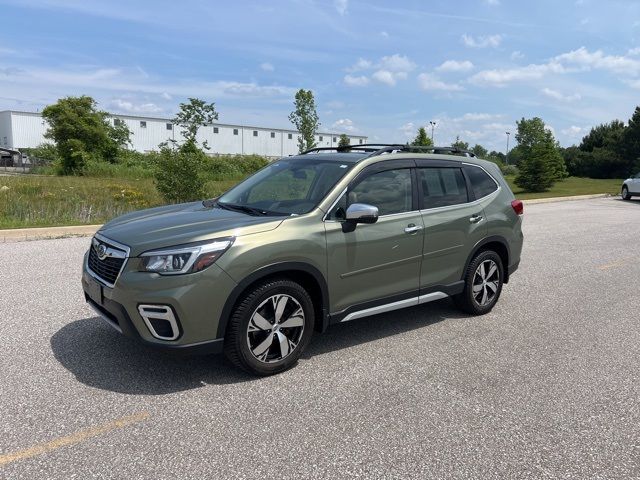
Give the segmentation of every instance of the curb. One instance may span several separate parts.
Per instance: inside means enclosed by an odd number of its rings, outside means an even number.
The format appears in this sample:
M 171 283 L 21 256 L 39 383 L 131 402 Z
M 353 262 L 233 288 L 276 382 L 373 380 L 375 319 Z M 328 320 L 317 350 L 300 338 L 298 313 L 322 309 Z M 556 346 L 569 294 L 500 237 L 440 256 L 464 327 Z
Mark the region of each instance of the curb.
M 570 196 L 562 197 L 557 197 L 523 200 L 523 203 L 526 205 L 539 204 L 548 203 L 568 201 L 572 201 L 593 199 L 600 198 L 611 197 L 611 194 L 591 194 L 589 195 Z
M 102 225 L 84 225 L 80 226 L 47 227 L 37 228 L 32 228 L 14 229 L 0 230 L 0 243 L 16 242 L 34 240 L 89 236 L 94 234 Z

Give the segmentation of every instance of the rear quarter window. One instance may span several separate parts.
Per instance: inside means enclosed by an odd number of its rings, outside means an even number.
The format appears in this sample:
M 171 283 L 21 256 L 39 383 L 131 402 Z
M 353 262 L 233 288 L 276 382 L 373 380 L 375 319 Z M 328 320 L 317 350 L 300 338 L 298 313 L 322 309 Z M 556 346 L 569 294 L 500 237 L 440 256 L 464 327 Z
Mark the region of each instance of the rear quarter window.
M 481 168 L 474 166 L 468 166 L 465 171 L 469 177 L 476 200 L 479 199 L 488 195 L 489 195 L 498 189 L 496 181 Z

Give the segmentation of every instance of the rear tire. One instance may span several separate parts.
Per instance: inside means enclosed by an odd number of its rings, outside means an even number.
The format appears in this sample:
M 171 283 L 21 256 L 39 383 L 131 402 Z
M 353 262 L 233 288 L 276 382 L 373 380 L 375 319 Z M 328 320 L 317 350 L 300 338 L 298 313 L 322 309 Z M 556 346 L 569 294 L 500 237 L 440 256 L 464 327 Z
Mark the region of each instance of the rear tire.
M 630 195 L 627 187 L 625 186 L 623 186 L 621 192 L 621 198 L 624 200 L 629 200 L 631 199 L 631 195 Z
M 304 288 L 295 282 L 282 278 L 267 281 L 248 291 L 244 297 L 240 299 L 229 321 L 224 343 L 224 354 L 236 366 L 254 375 L 263 376 L 279 373 L 295 365 L 312 336 L 314 324 L 314 310 L 312 300 Z
M 498 300 L 503 286 L 504 272 L 502 261 L 500 256 L 495 252 L 491 250 L 486 250 L 477 254 L 470 263 L 466 270 L 464 278 L 465 284 L 463 292 L 453 297 L 454 302 L 458 308 L 467 313 L 474 315 L 482 315 L 490 312 Z

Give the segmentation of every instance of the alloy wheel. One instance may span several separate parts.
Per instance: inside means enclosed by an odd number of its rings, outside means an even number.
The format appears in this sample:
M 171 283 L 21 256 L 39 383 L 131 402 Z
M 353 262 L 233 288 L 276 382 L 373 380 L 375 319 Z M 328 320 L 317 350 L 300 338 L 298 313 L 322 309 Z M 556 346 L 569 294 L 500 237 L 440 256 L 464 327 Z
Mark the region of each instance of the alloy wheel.
M 472 289 L 474 301 L 479 305 L 483 307 L 490 304 L 493 301 L 497 294 L 500 280 L 500 274 L 497 264 L 492 260 L 485 260 L 478 266 L 474 275 Z
M 294 297 L 284 294 L 278 294 L 268 298 L 259 305 L 253 313 L 249 321 L 247 331 L 247 342 L 249 349 L 254 357 L 262 363 L 274 363 L 282 360 L 291 354 L 299 344 L 303 334 L 305 321 L 304 311 L 301 305 Z

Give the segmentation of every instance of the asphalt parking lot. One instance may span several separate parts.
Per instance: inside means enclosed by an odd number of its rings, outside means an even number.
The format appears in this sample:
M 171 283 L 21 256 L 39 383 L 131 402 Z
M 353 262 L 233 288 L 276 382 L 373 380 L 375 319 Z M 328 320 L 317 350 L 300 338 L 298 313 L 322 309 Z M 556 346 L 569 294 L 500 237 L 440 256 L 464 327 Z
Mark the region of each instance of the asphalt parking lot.
M 493 312 L 483 317 L 468 317 L 457 312 L 448 300 L 331 327 L 325 335 L 317 335 L 297 367 L 273 378 L 255 379 L 235 370 L 221 357 L 173 357 L 143 348 L 113 331 L 84 304 L 80 283 L 80 262 L 89 237 L 0 244 L 0 419 L 0 479 L 168 478 L 640 478 L 640 201 L 598 199 L 526 206 L 525 213 L 525 247 L 520 270 L 514 275 Z

